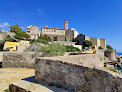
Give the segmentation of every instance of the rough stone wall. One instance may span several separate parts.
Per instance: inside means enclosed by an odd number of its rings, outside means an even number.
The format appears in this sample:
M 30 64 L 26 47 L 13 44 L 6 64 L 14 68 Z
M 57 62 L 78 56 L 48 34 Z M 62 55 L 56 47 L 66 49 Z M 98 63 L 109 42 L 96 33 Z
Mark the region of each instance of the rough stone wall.
M 105 51 L 105 56 L 107 57 L 111 60 L 112 60 L 116 61 L 115 54 L 116 56 L 116 51 L 114 50 L 110 51 Z
M 66 62 L 59 60 L 55 60 L 51 58 L 36 58 L 35 69 L 35 80 L 39 82 L 42 82 L 51 83 L 58 86 L 62 87 L 70 91 L 71 92 L 122 92 L 122 75 L 116 74 L 115 72 L 115 74 L 111 71 L 105 69 L 94 67 L 88 67 L 82 66 L 78 64 L 75 64 L 70 62 Z
M 96 50 L 96 54 L 103 54 L 104 56 L 105 50 Z
M 21 52 L 23 53 L 19 52 L 7 52 L 9 53 L 5 53 L 3 54 L 3 58 L 2 67 L 4 68 L 9 67 L 24 68 L 35 68 L 35 57 L 40 56 L 42 55 L 41 51 L 40 53 L 32 52 Z

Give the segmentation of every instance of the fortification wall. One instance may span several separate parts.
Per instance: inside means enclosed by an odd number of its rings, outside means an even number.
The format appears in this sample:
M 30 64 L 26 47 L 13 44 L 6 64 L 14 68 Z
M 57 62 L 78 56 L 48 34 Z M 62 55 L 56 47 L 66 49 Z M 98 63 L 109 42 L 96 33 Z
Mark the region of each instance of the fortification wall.
M 110 51 L 105 51 L 105 56 L 107 57 L 111 60 L 112 60 L 116 61 L 115 54 L 116 56 L 116 51 L 114 50 Z
M 0 59 L 1 61 L 0 62 L 2 62 L 2 67 L 4 68 L 8 67 L 23 68 L 35 68 L 35 57 L 52 57 L 52 55 L 45 54 L 42 52 L 1 52 L 0 55 Z M 64 54 L 66 55 L 64 56 L 68 56 L 70 53 L 70 52 L 68 52 Z
M 59 87 L 62 87 L 70 91 L 71 92 L 122 92 L 122 75 L 117 74 L 111 71 L 105 69 L 94 67 L 80 66 L 83 64 L 77 64 L 73 62 L 76 62 L 74 58 L 74 60 L 70 62 L 71 61 L 64 61 L 60 58 L 61 59 L 53 58 L 36 58 L 35 65 L 35 80 L 38 82 L 47 82 L 45 83 L 53 84 Z M 88 59 L 88 56 L 87 57 Z
M 35 68 L 35 57 L 38 56 L 42 56 L 42 52 L 36 53 L 38 52 L 7 52 L 3 53 L 3 58 L 2 67 L 4 68 L 9 67 L 24 68 Z

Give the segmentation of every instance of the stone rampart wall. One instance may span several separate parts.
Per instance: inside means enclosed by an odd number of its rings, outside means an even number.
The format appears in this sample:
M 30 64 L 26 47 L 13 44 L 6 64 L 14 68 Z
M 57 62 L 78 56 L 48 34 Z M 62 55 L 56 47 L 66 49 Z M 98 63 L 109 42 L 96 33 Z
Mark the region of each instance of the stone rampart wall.
M 122 75 L 117 74 L 113 72 L 102 68 L 92 67 L 86 67 L 81 65 L 83 64 L 75 64 L 72 62 L 66 61 L 62 61 L 61 58 L 57 60 L 57 58 L 47 58 L 43 57 L 45 58 L 36 58 L 35 69 L 35 80 L 38 82 L 46 82 L 46 83 L 55 85 L 59 87 L 62 87 L 70 91 L 71 92 L 122 92 Z M 74 61 L 75 63 L 75 58 Z
M 109 51 L 110 50 L 106 51 L 108 50 L 105 51 L 105 56 L 109 58 L 111 60 L 116 61 L 115 54 L 116 56 L 116 51 L 115 50 Z
M 47 58 L 54 60 L 60 60 L 65 62 L 65 61 L 74 63 L 79 64 L 81 64 L 85 66 L 91 66 L 104 67 L 104 55 L 100 54 L 84 54 L 80 55 L 73 55 L 65 56 L 53 57 L 45 57 Z M 42 58 L 46 58 L 44 57 L 42 57 Z
M 24 68 L 35 68 L 35 57 L 38 56 L 42 56 L 42 52 L 37 53 L 35 52 L 7 52 L 3 53 L 3 58 L 2 67 L 4 68 L 9 67 Z

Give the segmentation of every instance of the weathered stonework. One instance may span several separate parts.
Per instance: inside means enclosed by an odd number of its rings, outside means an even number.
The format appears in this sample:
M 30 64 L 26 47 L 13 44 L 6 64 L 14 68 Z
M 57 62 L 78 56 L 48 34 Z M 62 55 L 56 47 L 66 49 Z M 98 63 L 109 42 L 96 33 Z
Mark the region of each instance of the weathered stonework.
M 43 53 L 29 52 L 21 52 L 23 53 L 19 52 L 12 52 L 14 53 L 10 52 L 9 53 L 5 53 L 3 54 L 3 58 L 2 67 L 4 68 L 9 67 L 24 68 L 35 68 L 35 57 L 37 56 L 41 56 L 42 54 Z
M 35 65 L 35 80 L 39 82 L 54 83 L 52 84 L 59 85 L 64 88 L 70 91 L 71 92 L 122 92 L 122 75 L 117 74 L 111 71 L 101 68 L 96 67 L 92 67 L 82 66 L 82 64 L 77 64 L 66 60 L 66 61 L 61 60 L 61 58 L 36 58 Z M 75 63 L 75 60 L 74 61 Z

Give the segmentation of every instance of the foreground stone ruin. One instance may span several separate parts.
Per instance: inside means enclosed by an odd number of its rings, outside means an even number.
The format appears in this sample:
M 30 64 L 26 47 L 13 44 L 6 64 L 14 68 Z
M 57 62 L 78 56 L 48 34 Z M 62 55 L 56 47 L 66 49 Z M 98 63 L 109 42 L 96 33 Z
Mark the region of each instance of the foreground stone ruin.
M 49 57 L 51 58 L 36 58 L 35 67 L 35 80 L 39 82 L 44 82 L 52 84 L 57 85 L 72 92 L 122 92 L 122 75 L 117 74 L 111 71 L 105 69 L 99 68 L 81 66 L 80 64 L 75 64 L 69 61 L 64 61 L 59 59 L 61 58 L 53 58 Z

